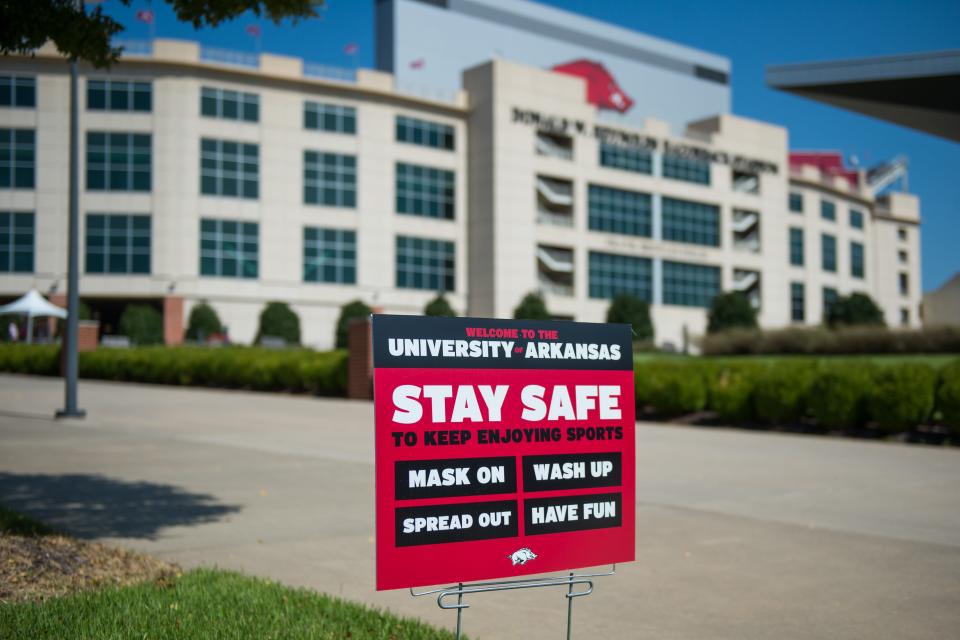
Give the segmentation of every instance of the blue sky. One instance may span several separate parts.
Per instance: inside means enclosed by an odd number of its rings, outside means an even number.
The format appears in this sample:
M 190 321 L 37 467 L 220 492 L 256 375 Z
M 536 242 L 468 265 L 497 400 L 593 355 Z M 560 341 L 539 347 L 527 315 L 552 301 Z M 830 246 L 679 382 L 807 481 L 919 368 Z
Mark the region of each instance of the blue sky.
M 834 149 L 858 156 L 863 164 L 872 164 L 901 153 L 910 157 L 910 190 L 922 198 L 923 290 L 934 290 L 960 268 L 960 152 L 959 144 L 768 89 L 764 83 L 764 65 L 960 48 L 960 3 L 955 0 L 923 0 L 919 2 L 880 0 L 814 0 L 773 2 L 733 0 L 727 2 L 678 0 L 667 2 L 640 2 L 628 0 L 542 0 L 546 4 L 725 56 L 732 60 L 733 111 L 737 114 L 782 125 L 789 129 L 792 149 Z M 292 55 L 331 65 L 368 67 L 373 65 L 373 0 L 328 0 L 320 19 L 293 26 L 287 23 L 277 26 L 262 20 L 262 50 Z M 165 2 L 153 2 L 156 36 L 198 39 L 210 45 L 255 51 L 255 42 L 243 29 L 258 20 L 244 18 L 212 30 L 195 31 L 190 25 L 178 23 Z M 133 19 L 135 11 L 152 5 L 146 0 L 135 0 L 128 10 L 115 0 L 108 0 L 104 9 L 129 27 L 123 38 L 147 38 L 151 28 Z M 342 51 L 347 43 L 358 43 L 359 50 L 355 60 Z

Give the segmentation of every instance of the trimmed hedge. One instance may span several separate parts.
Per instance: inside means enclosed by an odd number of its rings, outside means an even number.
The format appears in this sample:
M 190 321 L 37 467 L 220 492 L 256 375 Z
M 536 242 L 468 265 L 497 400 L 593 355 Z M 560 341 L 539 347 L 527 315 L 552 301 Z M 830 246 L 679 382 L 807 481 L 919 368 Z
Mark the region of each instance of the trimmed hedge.
M 856 327 L 840 327 L 834 330 L 818 327 L 811 328 L 795 327 L 773 330 L 752 330 L 736 329 L 705 336 L 699 341 L 703 354 L 709 356 L 758 355 L 874 355 L 881 354 L 960 353 L 960 326 L 939 326 L 910 330 L 860 326 Z
M 100 349 L 79 354 L 79 375 L 83 378 L 174 385 L 249 389 L 263 391 L 285 391 L 326 396 L 345 396 L 348 356 L 346 351 L 318 352 L 306 349 L 274 350 L 252 347 L 235 347 L 213 348 L 182 346 L 178 347 L 148 347 L 125 349 Z M 52 376 L 59 375 L 59 346 L 0 345 L 0 371 Z
M 866 427 L 878 434 L 897 434 L 913 430 L 922 425 L 942 424 L 952 430 L 956 441 L 960 442 L 960 359 L 937 370 L 927 365 L 907 362 L 894 362 L 876 365 L 866 361 L 802 358 L 755 362 L 689 358 L 642 361 L 634 368 L 638 415 L 648 411 L 659 417 L 676 417 L 705 410 L 715 413 L 721 421 L 731 424 L 763 424 L 771 427 L 800 425 L 804 429 L 834 430 L 857 432 Z

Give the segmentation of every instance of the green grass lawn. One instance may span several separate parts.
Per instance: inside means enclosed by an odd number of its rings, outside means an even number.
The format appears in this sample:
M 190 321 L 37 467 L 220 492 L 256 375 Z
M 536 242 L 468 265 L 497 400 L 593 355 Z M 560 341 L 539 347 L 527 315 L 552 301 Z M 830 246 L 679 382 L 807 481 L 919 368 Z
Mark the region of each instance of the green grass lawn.
M 401 618 L 359 605 L 302 589 L 292 589 L 273 582 L 224 571 L 200 569 L 185 573 L 165 585 L 147 583 L 125 588 L 111 588 L 52 599 L 40 603 L 0 605 L 0 638 L 7 640 L 32 640 L 69 638 L 100 639 L 126 638 L 147 639 L 248 639 L 265 640 L 271 638 L 300 639 L 430 639 L 451 638 L 452 634 L 413 620 Z

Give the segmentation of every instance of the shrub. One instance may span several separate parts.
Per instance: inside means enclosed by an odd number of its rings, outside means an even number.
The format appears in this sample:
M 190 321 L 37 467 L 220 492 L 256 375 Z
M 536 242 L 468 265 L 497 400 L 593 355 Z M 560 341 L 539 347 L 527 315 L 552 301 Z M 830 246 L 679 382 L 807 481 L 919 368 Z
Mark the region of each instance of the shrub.
M 515 319 L 536 320 L 548 320 L 552 318 L 547 308 L 544 299 L 539 293 L 534 292 L 526 295 L 515 309 L 513 316 Z
M 267 336 L 281 338 L 288 344 L 296 345 L 300 344 L 300 324 L 298 316 L 285 302 L 268 302 L 260 315 L 258 331 L 255 338 L 255 344 L 259 344 L 262 337 Z
M 655 336 L 648 303 L 634 296 L 627 294 L 619 294 L 612 300 L 607 312 L 606 321 L 612 323 L 632 324 L 633 343 L 651 341 Z
M 866 294 L 857 292 L 847 296 L 841 296 L 829 308 L 826 319 L 828 324 L 834 327 L 843 325 L 850 326 L 885 326 L 883 313 L 870 296 Z
M 715 333 L 734 328 L 757 328 L 756 311 L 742 292 L 728 292 L 716 296 L 712 301 L 708 317 L 708 333 Z
M 809 363 L 782 362 L 768 368 L 755 380 L 754 403 L 756 417 L 770 424 L 778 425 L 801 421 L 806 412 L 806 399 L 817 374 L 816 365 Z
M 211 306 L 206 303 L 199 303 L 192 308 L 188 320 L 188 325 L 186 333 L 186 339 L 193 341 L 203 342 L 212 335 L 222 333 L 224 329 L 216 312 Z
M 762 369 L 758 365 L 744 363 L 722 365 L 709 372 L 707 377 L 709 398 L 708 407 L 717 413 L 722 420 L 733 422 L 750 421 L 753 417 L 753 398 L 756 382 Z
M 937 394 L 937 401 L 936 405 L 942 416 L 943 423 L 950 429 L 954 437 L 960 437 L 960 360 L 944 367 L 940 372 L 940 377 Z
M 678 363 L 648 363 L 637 368 L 636 377 L 645 377 L 644 381 L 646 401 L 652 406 L 657 413 L 669 416 L 681 415 L 702 410 L 706 404 L 707 394 L 703 377 L 697 367 Z
M 934 403 L 936 376 L 933 370 L 928 366 L 916 364 L 905 364 L 900 366 L 882 367 L 875 376 L 873 390 L 869 399 L 869 407 L 870 415 L 885 432 L 892 433 L 906 431 L 924 422 L 932 412 Z
M 703 355 L 716 355 L 804 354 L 815 355 L 914 353 L 960 353 L 960 326 L 943 326 L 912 330 L 891 329 L 875 326 L 840 326 L 834 329 L 796 327 L 767 331 L 736 329 L 705 336 L 699 340 Z
M 348 347 L 348 343 L 349 325 L 356 319 L 369 317 L 372 311 L 365 303 L 359 300 L 355 300 L 343 305 L 337 323 L 335 333 L 335 347 L 339 349 Z
M 6 343 L 0 346 L 0 371 L 26 374 L 52 376 L 59 375 L 59 359 L 60 347 L 55 345 L 30 345 L 19 343 Z
M 456 313 L 446 299 L 442 292 L 427 303 L 424 309 L 424 315 L 435 317 L 456 317 Z
M 127 336 L 133 344 L 144 346 L 164 343 L 164 331 L 162 314 L 152 306 L 139 304 L 130 304 L 124 310 L 119 321 L 119 329 L 122 335 Z
M 861 364 L 844 364 L 831 364 L 823 369 L 812 383 L 807 394 L 806 404 L 811 414 L 823 429 L 853 429 L 862 426 L 865 421 L 866 401 L 871 391 L 871 379 L 872 367 Z

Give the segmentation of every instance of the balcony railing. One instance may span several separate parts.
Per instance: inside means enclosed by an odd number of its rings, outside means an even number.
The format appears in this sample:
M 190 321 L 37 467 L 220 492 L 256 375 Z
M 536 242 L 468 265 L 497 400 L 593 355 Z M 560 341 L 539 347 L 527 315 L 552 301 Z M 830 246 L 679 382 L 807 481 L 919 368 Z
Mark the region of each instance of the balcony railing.
M 200 53 L 200 59 L 206 61 L 235 66 L 251 68 L 259 68 L 259 55 L 257 54 L 205 46 L 201 46 Z
M 304 63 L 303 68 L 303 75 L 311 77 L 338 81 L 352 83 L 356 81 L 356 70 L 354 69 L 337 67 L 314 63 Z
M 121 57 L 148 57 L 152 55 L 153 51 L 153 44 L 152 40 L 133 40 L 119 39 L 112 42 L 114 46 L 122 47 Z

